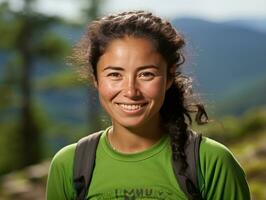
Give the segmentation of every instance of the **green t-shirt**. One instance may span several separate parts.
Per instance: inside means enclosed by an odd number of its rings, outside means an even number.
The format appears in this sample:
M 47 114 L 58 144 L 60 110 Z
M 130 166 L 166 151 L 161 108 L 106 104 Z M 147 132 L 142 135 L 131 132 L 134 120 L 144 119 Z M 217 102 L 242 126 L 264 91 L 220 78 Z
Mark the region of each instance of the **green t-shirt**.
M 149 148 L 142 152 L 130 154 L 123 154 L 112 149 L 107 139 L 107 129 L 102 135 L 97 149 L 95 167 L 87 196 L 91 200 L 141 200 L 150 199 L 174 200 L 178 199 L 183 200 L 187 199 L 185 194 L 183 193 L 178 184 L 173 171 L 171 161 L 171 152 L 170 139 L 166 136 Z M 198 180 L 201 187 L 201 192 L 204 199 L 209 200 L 250 200 L 249 188 L 246 181 L 244 172 L 229 150 L 224 146 L 204 136 L 200 146 L 200 165 L 198 169 Z M 74 200 L 76 195 L 73 184 L 73 162 L 76 143 L 65 147 L 56 154 L 51 163 L 48 179 L 47 190 L 47 200 Z

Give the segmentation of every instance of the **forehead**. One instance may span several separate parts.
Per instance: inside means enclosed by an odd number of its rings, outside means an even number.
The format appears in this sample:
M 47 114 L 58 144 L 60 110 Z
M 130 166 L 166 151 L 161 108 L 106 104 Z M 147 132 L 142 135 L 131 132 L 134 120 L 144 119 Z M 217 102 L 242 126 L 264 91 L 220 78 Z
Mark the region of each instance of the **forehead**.
M 156 52 L 156 48 L 151 39 L 146 38 L 142 37 L 126 36 L 122 38 L 120 38 L 114 39 L 110 41 L 110 42 L 107 46 L 106 51 L 110 51 L 113 50 L 118 47 L 125 47 L 125 46 L 129 48 L 136 48 L 143 49 L 140 47 L 145 47 L 145 49 L 149 51 Z
M 100 58 L 98 64 L 99 67 L 108 65 L 112 65 L 122 67 L 131 66 L 131 67 L 135 66 L 146 65 L 152 64 L 150 65 L 162 65 L 166 64 L 162 56 L 156 49 L 153 43 L 148 39 L 144 38 L 128 37 L 124 37 L 126 38 L 115 39 L 110 42 L 107 47 L 104 53 Z

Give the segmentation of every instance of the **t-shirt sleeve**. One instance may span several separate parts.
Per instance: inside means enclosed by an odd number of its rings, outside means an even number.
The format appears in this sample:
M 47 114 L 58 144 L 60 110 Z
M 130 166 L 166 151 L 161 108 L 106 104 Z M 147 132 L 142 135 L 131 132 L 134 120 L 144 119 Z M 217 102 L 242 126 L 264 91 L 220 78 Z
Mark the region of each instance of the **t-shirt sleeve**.
M 71 200 L 75 198 L 75 192 L 73 188 L 73 165 L 74 153 L 76 145 L 72 143 L 72 145 L 67 146 L 62 149 L 56 154 L 52 160 L 49 170 L 47 183 L 46 192 L 46 200 L 54 200 L 58 199 L 63 200 Z
M 203 137 L 200 147 L 200 168 L 203 178 L 203 184 L 201 188 L 202 194 L 205 200 L 250 200 L 250 193 L 245 174 L 242 168 L 228 148 L 221 144 L 209 138 Z

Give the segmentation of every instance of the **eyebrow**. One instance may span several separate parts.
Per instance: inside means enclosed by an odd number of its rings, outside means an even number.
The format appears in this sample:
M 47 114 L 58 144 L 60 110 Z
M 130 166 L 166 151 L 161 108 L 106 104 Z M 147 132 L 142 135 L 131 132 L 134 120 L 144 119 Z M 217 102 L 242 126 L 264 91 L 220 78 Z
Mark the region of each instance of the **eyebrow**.
M 108 70 L 117 70 L 122 71 L 125 69 L 123 67 L 115 66 L 108 66 L 104 68 L 103 71 Z M 148 69 L 146 68 L 152 68 L 159 69 L 159 67 L 155 65 L 151 64 L 152 65 L 146 65 L 140 66 L 139 65 L 138 70 Z

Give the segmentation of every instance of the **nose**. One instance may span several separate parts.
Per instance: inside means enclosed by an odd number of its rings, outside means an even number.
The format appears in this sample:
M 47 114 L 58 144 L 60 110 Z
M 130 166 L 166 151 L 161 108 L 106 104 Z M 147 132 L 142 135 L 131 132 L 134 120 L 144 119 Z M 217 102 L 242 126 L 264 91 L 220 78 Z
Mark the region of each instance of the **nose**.
M 137 83 L 133 78 L 129 78 L 125 81 L 124 90 L 124 96 L 129 98 L 133 99 L 140 96 L 140 91 L 138 87 Z

